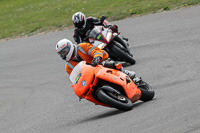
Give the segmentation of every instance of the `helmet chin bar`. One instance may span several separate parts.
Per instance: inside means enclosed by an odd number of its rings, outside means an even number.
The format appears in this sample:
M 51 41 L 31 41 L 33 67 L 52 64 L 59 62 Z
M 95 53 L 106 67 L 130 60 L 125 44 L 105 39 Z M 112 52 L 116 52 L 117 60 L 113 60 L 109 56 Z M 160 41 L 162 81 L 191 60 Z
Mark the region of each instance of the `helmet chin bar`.
M 82 30 L 85 29 L 86 25 L 86 21 L 84 20 L 85 21 L 83 27 L 81 28 Z
M 71 44 L 71 47 L 69 52 L 66 57 L 66 61 L 70 61 L 73 55 L 74 49 L 75 49 L 73 44 Z
M 61 59 L 66 60 L 66 56 Z
M 76 51 L 75 48 L 72 54 L 71 60 L 74 59 L 74 58 L 76 54 Z

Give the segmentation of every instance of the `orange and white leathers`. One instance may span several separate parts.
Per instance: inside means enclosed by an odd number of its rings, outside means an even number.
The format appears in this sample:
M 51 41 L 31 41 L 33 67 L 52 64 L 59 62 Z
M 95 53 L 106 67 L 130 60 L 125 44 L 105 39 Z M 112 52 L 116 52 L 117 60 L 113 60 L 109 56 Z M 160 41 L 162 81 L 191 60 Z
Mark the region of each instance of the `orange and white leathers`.
M 81 44 L 77 45 L 77 54 L 85 61 L 87 62 L 85 63 L 91 64 L 91 63 L 94 57 L 95 58 L 97 56 L 101 57 L 102 59 L 102 61 L 108 58 L 108 53 L 106 51 L 102 50 L 101 49 L 97 47 L 92 45 L 93 44 L 87 43 L 79 43 Z M 73 69 L 79 62 L 78 62 L 71 60 L 70 61 L 66 63 L 65 68 L 67 73 L 70 74 Z

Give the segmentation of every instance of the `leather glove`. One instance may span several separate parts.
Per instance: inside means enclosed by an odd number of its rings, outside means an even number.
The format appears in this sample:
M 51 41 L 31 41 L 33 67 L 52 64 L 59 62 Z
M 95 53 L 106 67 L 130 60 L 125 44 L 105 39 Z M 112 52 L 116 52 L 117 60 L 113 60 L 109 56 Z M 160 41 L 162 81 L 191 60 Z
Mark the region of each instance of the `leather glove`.
M 94 67 L 99 64 L 102 58 L 98 56 L 96 57 L 92 60 L 91 65 Z

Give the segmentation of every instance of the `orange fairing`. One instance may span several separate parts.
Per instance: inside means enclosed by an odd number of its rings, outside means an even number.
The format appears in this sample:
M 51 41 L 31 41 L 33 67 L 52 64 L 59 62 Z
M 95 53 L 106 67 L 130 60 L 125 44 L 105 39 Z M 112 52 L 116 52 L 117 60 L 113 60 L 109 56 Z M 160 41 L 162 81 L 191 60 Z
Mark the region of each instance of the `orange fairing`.
M 83 63 L 79 63 L 78 65 L 82 65 L 81 71 L 80 73 L 78 71 L 76 72 L 74 72 L 74 69 L 70 75 L 70 79 L 72 82 L 71 86 L 72 86 L 75 93 L 78 97 L 87 99 L 88 100 L 96 104 L 97 105 L 101 105 L 110 107 L 111 106 L 102 103 L 98 101 L 93 97 L 92 93 L 93 91 L 92 86 L 97 84 L 98 78 L 95 82 L 94 80 L 96 80 L 92 78 L 94 78 L 94 69 L 98 67 L 93 67 L 89 65 L 86 65 L 84 60 L 84 62 Z M 73 82 L 73 80 L 74 82 L 78 76 L 79 78 L 79 74 L 81 74 L 80 78 L 77 79 L 78 81 L 77 83 Z M 72 78 L 75 77 L 74 79 Z M 92 83 L 93 80 L 93 85 Z M 75 68 L 77 69 L 77 67 Z
M 101 66 L 103 69 L 95 71 L 97 72 L 96 77 L 97 77 L 112 83 L 117 84 L 123 87 L 123 89 L 129 99 L 133 102 L 134 102 L 140 99 L 141 95 L 141 92 L 137 87 L 132 81 L 130 78 L 130 83 L 127 83 L 126 78 L 126 77 L 129 78 L 127 75 L 120 71 L 108 68 L 104 68 Z
M 127 84 L 125 91 L 128 98 L 133 102 L 135 102 L 140 99 L 141 95 L 141 93 L 140 89 L 138 89 L 136 85 L 131 81 L 131 82 Z
M 141 96 L 141 92 L 133 82 L 129 78 L 126 74 L 117 70 L 112 69 L 103 67 L 104 66 L 99 65 L 96 67 L 92 67 L 91 65 L 87 65 L 85 61 L 82 61 L 75 66 L 69 77 L 72 83 L 71 87 L 72 86 L 75 93 L 78 97 L 87 99 L 88 100 L 96 104 L 97 105 L 101 105 L 110 107 L 110 106 L 100 102 L 96 97 L 95 99 L 94 92 L 92 92 L 96 89 L 92 88 L 97 85 L 98 80 L 101 79 L 108 82 L 116 84 L 122 87 L 123 90 L 128 98 L 133 102 L 138 101 Z
M 83 64 L 82 72 L 80 78 L 79 78 L 77 83 L 75 84 L 70 85 L 73 87 L 75 93 L 78 97 L 83 98 L 84 94 L 87 92 L 90 87 L 90 85 L 93 79 L 93 74 L 94 76 L 93 71 L 93 67 L 89 65 L 87 65 L 83 63 L 82 66 Z M 70 75 L 73 74 L 72 72 Z

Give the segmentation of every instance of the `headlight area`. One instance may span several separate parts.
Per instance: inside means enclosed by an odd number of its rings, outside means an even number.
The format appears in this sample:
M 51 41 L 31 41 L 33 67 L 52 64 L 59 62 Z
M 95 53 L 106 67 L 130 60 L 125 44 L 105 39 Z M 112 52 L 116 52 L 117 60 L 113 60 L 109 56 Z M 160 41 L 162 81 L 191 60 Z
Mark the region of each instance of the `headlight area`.
M 106 39 L 109 43 L 112 37 L 112 33 L 110 32 L 108 32 L 106 38 Z

